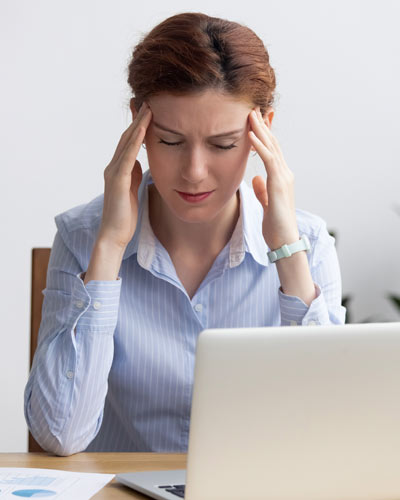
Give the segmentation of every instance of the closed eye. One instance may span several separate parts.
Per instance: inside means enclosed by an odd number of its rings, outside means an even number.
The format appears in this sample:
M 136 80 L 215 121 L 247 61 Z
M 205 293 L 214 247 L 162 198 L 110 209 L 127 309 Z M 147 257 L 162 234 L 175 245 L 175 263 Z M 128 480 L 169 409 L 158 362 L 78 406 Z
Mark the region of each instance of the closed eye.
M 234 145 L 236 144 L 232 144 L 227 146 L 215 145 L 214 146 L 220 149 L 227 150 L 228 150 L 238 146 Z M 170 146 L 176 146 L 181 144 L 181 142 L 171 143 L 165 141 L 161 139 L 160 139 L 159 143 L 161 143 Z

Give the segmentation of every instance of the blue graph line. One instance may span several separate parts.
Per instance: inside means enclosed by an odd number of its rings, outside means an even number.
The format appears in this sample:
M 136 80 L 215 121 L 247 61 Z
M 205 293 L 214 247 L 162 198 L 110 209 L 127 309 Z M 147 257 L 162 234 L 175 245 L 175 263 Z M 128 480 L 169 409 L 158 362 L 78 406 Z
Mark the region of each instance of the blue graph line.
M 56 495 L 56 491 L 37 489 L 33 490 L 29 489 L 31 490 L 17 490 L 11 493 L 13 494 L 11 495 L 27 498 L 40 498 L 52 496 Z

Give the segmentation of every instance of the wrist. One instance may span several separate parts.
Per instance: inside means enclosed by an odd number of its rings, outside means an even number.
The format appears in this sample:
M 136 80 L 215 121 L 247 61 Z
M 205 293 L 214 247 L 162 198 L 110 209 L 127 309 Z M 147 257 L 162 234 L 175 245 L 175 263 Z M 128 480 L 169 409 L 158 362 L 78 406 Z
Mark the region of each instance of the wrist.
M 125 247 L 100 238 L 95 241 L 88 268 L 85 274 L 84 283 L 85 284 L 92 280 L 99 281 L 108 281 L 117 280 L 119 271 L 121 265 L 125 249 Z
M 311 245 L 309 240 L 306 234 L 303 234 L 301 238 L 294 242 L 289 244 L 284 244 L 279 248 L 269 251 L 268 254 L 269 261 L 272 263 L 276 263 L 282 259 L 286 259 L 291 257 L 291 256 L 300 252 L 305 251 L 309 252 L 311 249 Z
M 296 242 L 300 239 L 300 235 L 298 231 L 297 233 L 293 233 L 282 238 L 283 237 L 275 238 L 271 239 L 270 244 L 267 242 L 268 247 L 273 251 L 274 251 L 280 248 L 284 245 L 288 245 L 292 244 Z
M 316 297 L 315 287 L 309 266 L 306 251 L 300 251 L 287 258 L 280 259 L 276 264 L 278 274 L 281 285 L 281 288 L 284 294 L 298 297 L 309 306 Z
M 116 256 L 120 256 L 122 257 L 126 249 L 127 245 L 117 243 L 103 236 L 99 235 L 96 240 L 94 244 L 93 250 L 96 249 L 101 252 L 105 254 Z

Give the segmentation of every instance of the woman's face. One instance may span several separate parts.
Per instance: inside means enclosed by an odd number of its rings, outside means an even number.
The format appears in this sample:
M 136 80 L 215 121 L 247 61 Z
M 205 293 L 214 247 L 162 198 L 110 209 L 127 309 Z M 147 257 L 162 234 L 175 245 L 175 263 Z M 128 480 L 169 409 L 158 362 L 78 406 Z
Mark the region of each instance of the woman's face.
M 152 114 L 152 119 L 145 136 L 145 142 L 150 170 L 157 190 L 162 200 L 177 218 L 186 222 L 209 222 L 225 207 L 235 194 L 243 178 L 251 146 L 248 134 L 250 128 L 248 116 L 252 108 L 251 104 L 245 101 L 235 99 L 220 92 L 208 90 L 200 94 L 181 96 L 174 96 L 167 93 L 151 97 L 148 101 Z M 200 193 L 204 196 L 189 196 Z

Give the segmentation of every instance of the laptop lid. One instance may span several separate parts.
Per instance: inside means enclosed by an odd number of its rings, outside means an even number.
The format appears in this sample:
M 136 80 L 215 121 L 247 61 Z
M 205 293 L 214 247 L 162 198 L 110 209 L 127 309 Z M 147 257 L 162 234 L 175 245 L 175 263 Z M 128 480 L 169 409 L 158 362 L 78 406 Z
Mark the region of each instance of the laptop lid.
M 191 417 L 185 497 L 190 500 L 259 500 L 389 499 L 400 498 L 400 323 L 377 323 L 318 326 L 302 326 L 205 330 L 198 337 Z

